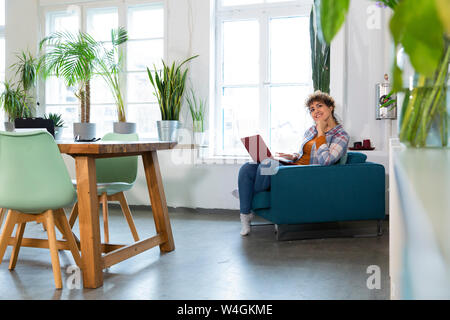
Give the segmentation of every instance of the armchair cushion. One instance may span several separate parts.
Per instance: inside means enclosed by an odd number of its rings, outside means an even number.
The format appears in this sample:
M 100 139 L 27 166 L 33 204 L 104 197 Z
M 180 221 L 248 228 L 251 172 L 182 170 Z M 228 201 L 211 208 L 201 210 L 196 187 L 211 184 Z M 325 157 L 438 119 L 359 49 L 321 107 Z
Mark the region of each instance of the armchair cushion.
M 368 156 L 364 154 L 359 152 L 348 152 L 347 155 L 347 162 L 345 163 L 349 164 L 362 163 L 366 162 L 367 157 Z

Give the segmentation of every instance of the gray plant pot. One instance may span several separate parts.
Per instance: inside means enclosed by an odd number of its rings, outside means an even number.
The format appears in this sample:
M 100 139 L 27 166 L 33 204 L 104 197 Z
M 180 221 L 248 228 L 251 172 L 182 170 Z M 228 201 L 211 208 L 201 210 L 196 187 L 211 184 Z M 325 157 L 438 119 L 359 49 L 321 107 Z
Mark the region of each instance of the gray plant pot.
M 63 127 L 54 127 L 55 135 L 55 140 L 60 140 L 62 139 Z
M 5 131 L 11 132 L 15 130 L 15 127 L 14 122 L 4 122 L 4 125 Z
M 116 133 L 123 134 L 127 134 L 136 133 L 136 123 L 132 122 L 114 122 L 113 125 L 113 132 Z
M 176 120 L 164 120 L 160 121 L 157 121 L 157 127 L 159 139 L 161 141 L 168 141 L 177 142 L 178 140 L 178 130 L 180 126 L 180 122 Z
M 73 126 L 74 137 L 76 140 L 78 135 L 78 140 L 91 140 L 95 138 L 96 138 L 96 124 L 94 123 L 74 123 Z

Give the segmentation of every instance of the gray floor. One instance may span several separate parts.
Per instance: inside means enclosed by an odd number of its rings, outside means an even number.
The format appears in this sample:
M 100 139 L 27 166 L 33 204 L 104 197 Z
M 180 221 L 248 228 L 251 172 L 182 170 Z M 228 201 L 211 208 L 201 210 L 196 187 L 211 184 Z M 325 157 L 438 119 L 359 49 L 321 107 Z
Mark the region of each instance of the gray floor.
M 7 249 L 3 262 L 0 266 L 0 299 L 215 299 L 246 299 L 269 300 L 288 299 L 389 299 L 388 254 L 389 242 L 386 221 L 384 225 L 384 235 L 378 238 L 338 238 L 288 241 L 275 241 L 274 226 L 253 226 L 251 236 L 241 238 L 239 216 L 235 213 L 209 213 L 178 209 L 171 210 L 170 214 L 176 250 L 162 255 L 157 247 L 109 268 L 104 274 L 104 286 L 97 289 L 69 289 L 67 283 L 71 275 L 65 271 L 74 263 L 69 251 L 60 253 L 61 267 L 64 285 L 63 290 L 55 290 L 48 249 L 22 248 L 15 271 L 10 272 L 7 267 L 12 248 Z M 112 243 L 122 243 L 131 241 L 131 234 L 119 210 L 113 208 L 110 212 L 110 238 Z M 143 236 L 154 234 L 154 226 L 150 212 L 141 207 L 132 209 L 139 233 Z M 367 268 L 372 265 L 380 266 L 381 275 L 381 289 L 367 289 L 367 279 L 372 275 L 367 273 Z M 24 237 L 47 237 L 40 224 L 28 223 Z M 73 228 L 78 235 L 78 225 Z

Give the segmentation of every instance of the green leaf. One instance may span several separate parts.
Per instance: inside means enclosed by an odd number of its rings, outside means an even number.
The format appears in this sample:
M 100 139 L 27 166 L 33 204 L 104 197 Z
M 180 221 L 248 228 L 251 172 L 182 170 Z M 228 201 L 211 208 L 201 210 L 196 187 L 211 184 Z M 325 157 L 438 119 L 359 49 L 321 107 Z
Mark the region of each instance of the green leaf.
M 436 4 L 436 7 L 440 17 L 442 23 L 445 28 L 447 35 L 450 35 L 450 0 L 435 0 Z
M 438 66 L 444 50 L 443 27 L 438 15 L 434 0 L 403 0 L 396 7 L 392 18 L 390 22 L 390 27 L 391 33 L 396 44 L 401 44 L 408 55 L 415 70 L 420 73 L 427 76 L 431 76 Z
M 338 32 L 344 22 L 349 8 L 350 0 L 319 0 L 318 5 L 320 14 L 318 14 L 319 25 L 321 26 L 321 32 L 323 37 L 326 42 L 330 44 L 333 39 Z

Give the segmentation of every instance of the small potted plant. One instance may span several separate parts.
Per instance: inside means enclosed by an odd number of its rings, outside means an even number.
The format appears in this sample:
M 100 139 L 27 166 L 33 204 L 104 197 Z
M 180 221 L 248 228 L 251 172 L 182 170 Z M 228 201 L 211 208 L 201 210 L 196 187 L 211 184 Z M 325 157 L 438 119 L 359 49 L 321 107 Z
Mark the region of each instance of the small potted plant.
M 61 114 L 53 113 L 49 113 L 47 117 L 47 115 L 44 116 L 45 119 L 49 119 L 53 121 L 54 125 L 55 140 L 61 140 L 62 136 L 63 129 L 64 123 L 63 119 Z
M 189 61 L 197 57 L 196 55 L 185 60 L 178 65 L 175 62 L 170 66 L 163 61 L 163 68 L 159 72 L 154 65 L 154 76 L 148 67 L 147 69 L 148 76 L 153 87 L 158 101 L 161 114 L 161 121 L 157 121 L 158 136 L 160 141 L 178 141 L 178 130 L 180 126 L 179 115 L 181 109 L 188 69 L 182 71 L 181 67 Z
M 200 146 L 205 145 L 205 137 L 206 139 L 204 123 L 206 108 L 206 100 L 201 99 L 196 97 L 193 89 L 190 90 L 191 95 L 187 99 L 187 101 L 191 115 L 193 123 L 193 130 L 194 140 L 195 144 L 200 145 Z
M 31 113 L 28 107 L 24 102 L 24 93 L 19 87 L 15 88 L 8 82 L 4 82 L 4 89 L 0 96 L 0 101 L 1 107 L 5 112 L 8 118 L 8 121 L 5 121 L 4 125 L 6 131 L 14 131 L 14 120 L 17 118 L 30 117 Z

